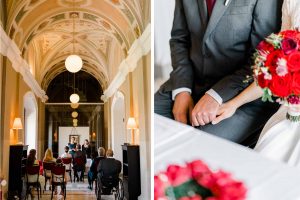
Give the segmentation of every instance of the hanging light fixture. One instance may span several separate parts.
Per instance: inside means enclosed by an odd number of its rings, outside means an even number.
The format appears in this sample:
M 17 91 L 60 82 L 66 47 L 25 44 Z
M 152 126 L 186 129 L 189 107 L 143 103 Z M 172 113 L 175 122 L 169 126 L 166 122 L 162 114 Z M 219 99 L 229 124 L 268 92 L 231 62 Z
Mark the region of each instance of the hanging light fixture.
M 71 103 L 78 103 L 80 99 L 79 95 L 74 92 L 70 97 L 70 99 Z
M 80 106 L 79 105 L 78 103 L 71 103 L 70 107 L 71 105 L 71 108 L 76 109 Z
M 73 119 L 73 123 L 76 123 L 77 125 L 78 121 L 77 119 Z
M 73 46 L 73 54 L 68 56 L 65 61 L 65 66 L 68 71 L 72 73 L 75 73 L 81 70 L 83 63 L 81 57 L 77 55 L 75 55 L 75 35 L 75 21 L 74 21 L 76 16 L 75 11 L 75 9 L 74 0 L 73 1 L 73 14 L 72 12 L 71 16 L 73 19 L 73 38 L 72 42 Z
M 73 110 L 72 114 L 71 114 L 73 118 L 77 118 L 78 116 L 78 112 L 74 111 Z M 74 123 L 74 120 L 73 121 Z

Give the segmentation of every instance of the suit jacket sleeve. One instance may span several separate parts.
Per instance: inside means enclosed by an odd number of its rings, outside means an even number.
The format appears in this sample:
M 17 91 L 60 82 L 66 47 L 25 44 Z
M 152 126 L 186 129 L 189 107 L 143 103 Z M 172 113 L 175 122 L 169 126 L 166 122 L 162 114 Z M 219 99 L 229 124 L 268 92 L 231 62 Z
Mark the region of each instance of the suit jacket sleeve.
M 176 0 L 173 25 L 171 32 L 170 46 L 171 52 L 171 58 L 173 69 L 170 75 L 170 79 L 172 87 L 172 90 L 184 87 L 192 89 L 193 83 L 193 70 L 192 63 L 189 58 L 190 36 L 182 3 L 182 0 Z
M 224 103 L 225 102 L 236 96 L 238 94 L 249 85 L 244 83 L 243 83 L 247 75 L 252 75 L 251 64 L 251 58 L 258 43 L 264 39 L 267 36 L 273 32 L 277 32 L 280 30 L 281 16 L 281 10 L 282 0 L 258 0 L 255 7 L 253 13 L 252 29 L 250 37 L 250 49 L 248 55 L 249 61 L 248 59 L 248 64 L 244 65 L 241 69 L 236 71 L 231 75 L 227 76 L 218 82 L 212 87 L 222 98 Z

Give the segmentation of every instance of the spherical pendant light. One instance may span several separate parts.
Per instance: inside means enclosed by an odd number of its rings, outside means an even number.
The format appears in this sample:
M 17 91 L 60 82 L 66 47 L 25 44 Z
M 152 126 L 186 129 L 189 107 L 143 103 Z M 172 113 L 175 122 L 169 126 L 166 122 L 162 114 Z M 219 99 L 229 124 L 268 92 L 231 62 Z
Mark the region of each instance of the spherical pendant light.
M 71 108 L 76 109 L 80 106 L 79 105 L 78 103 L 71 103 Z
M 73 118 L 77 118 L 78 117 L 78 113 L 75 111 L 73 111 L 71 115 L 72 115 Z M 73 121 L 74 123 L 74 120 Z
M 70 97 L 71 104 L 72 103 L 78 103 L 80 99 L 79 95 L 75 93 L 73 93 Z
M 73 123 L 73 126 L 76 127 L 79 125 L 77 123 Z
M 70 57 L 69 55 L 65 61 L 65 65 L 67 70 L 72 73 L 75 73 L 81 70 L 83 63 L 81 58 L 77 55 L 70 55 Z
M 73 123 L 76 123 L 77 125 L 78 121 L 77 119 L 73 119 Z

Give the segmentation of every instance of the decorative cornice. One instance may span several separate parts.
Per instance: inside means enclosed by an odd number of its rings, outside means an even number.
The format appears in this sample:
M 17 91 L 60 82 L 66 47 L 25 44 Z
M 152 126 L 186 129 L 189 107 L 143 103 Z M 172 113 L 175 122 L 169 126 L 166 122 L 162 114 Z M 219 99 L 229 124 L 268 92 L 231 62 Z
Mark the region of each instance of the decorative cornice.
M 14 69 L 21 74 L 25 82 L 31 89 L 37 97 L 41 98 L 42 102 L 46 102 L 48 98 L 45 92 L 40 86 L 30 71 L 30 68 L 27 62 L 21 57 L 21 53 L 14 41 L 9 38 L 1 26 L 0 27 L 0 54 L 7 57 L 11 62 Z
M 141 36 L 137 39 L 135 40 L 133 44 L 130 48 L 128 52 L 128 56 L 122 61 L 119 67 L 119 71 L 118 72 L 112 81 L 109 86 L 104 92 L 104 93 L 101 97 L 101 99 L 105 102 L 107 102 L 109 98 L 113 96 L 114 94 L 123 83 L 126 79 L 126 77 L 128 73 L 134 71 L 137 66 L 138 61 L 144 56 L 148 54 L 150 52 L 151 46 L 151 24 L 148 24 L 145 30 Z

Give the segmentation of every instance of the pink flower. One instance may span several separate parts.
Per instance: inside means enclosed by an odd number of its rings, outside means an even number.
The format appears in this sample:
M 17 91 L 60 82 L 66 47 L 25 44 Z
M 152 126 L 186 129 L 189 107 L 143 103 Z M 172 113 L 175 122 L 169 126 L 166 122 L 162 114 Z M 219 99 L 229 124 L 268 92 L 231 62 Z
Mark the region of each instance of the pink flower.
M 166 175 L 162 173 L 157 175 L 154 178 L 154 199 L 157 200 L 164 200 L 161 198 L 165 196 L 165 191 L 166 189 L 169 185 L 168 179 Z
M 195 195 L 191 197 L 182 197 L 178 200 L 203 200 L 201 196 L 196 194 L 197 195 Z
M 288 72 L 287 66 L 287 62 L 284 58 L 280 58 L 279 60 L 278 58 L 276 72 L 278 76 L 285 76 Z
M 196 161 L 193 161 L 187 164 L 187 166 L 191 169 L 192 177 L 195 178 L 206 173 L 211 173 L 211 172 L 207 165 L 203 162 L 199 160 L 194 160 Z
M 167 170 L 166 174 L 169 180 L 170 184 L 174 187 L 182 184 L 186 182 L 191 179 L 192 176 L 190 168 L 186 167 L 182 167 L 177 165 L 170 165 L 167 169 Z
M 284 38 L 282 41 L 281 46 L 284 53 L 285 54 L 287 55 L 291 53 L 296 50 L 297 50 L 298 46 L 297 41 L 293 40 L 295 39 L 289 38 Z

